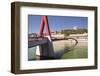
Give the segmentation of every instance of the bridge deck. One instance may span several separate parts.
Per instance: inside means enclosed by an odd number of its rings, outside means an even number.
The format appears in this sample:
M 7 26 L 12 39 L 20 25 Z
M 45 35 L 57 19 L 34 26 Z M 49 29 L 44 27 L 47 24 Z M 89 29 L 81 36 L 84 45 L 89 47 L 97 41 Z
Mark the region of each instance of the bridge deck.
M 34 38 L 36 39 L 32 38 L 30 40 L 29 38 L 28 44 L 28 48 L 29 48 L 39 45 L 47 44 L 48 42 L 48 38 Z M 61 39 L 52 39 L 52 41 L 53 41 L 66 40 L 71 39 L 75 41 L 76 42 L 75 45 L 77 45 L 78 41 L 76 39 L 72 38 L 63 38 Z
M 28 48 L 30 48 L 35 46 L 44 44 L 48 43 L 48 38 L 44 38 L 42 39 L 33 39 L 28 41 Z

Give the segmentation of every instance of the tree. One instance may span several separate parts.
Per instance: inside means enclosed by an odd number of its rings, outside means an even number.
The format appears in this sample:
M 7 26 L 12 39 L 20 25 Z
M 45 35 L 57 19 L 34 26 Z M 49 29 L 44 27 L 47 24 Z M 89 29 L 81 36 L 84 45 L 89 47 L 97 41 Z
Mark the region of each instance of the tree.
M 66 35 L 67 36 L 71 34 L 80 34 L 87 33 L 89 31 L 86 29 L 76 29 L 78 30 L 71 29 L 67 29 L 65 30 L 61 30 L 61 33 Z

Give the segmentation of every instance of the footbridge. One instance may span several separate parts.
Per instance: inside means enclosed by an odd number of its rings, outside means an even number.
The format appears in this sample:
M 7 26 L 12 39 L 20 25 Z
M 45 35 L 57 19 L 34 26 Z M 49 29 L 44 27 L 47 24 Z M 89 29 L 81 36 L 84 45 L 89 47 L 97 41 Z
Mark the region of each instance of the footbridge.
M 42 16 L 41 25 L 40 23 L 39 37 L 28 38 L 28 48 L 35 47 L 33 46 L 38 46 L 36 49 L 36 55 L 39 55 L 41 57 L 48 57 L 46 58 L 50 57 L 53 58 L 55 54 L 54 51 L 53 47 L 53 43 L 51 42 L 63 40 L 67 40 L 70 39 L 75 41 L 75 43 L 73 47 L 75 47 L 77 45 L 78 41 L 76 39 L 72 38 L 63 38 L 61 39 L 57 38 L 53 38 L 52 39 L 51 34 L 48 21 L 47 16 Z M 46 35 L 45 37 L 43 31 L 44 33 L 44 31 L 44 28 L 46 28 Z

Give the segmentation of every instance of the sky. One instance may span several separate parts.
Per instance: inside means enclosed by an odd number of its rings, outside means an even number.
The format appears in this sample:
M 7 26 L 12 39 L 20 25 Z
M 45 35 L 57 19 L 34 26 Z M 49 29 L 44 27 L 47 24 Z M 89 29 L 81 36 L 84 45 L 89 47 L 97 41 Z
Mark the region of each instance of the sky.
M 63 29 L 72 29 L 74 27 L 83 28 L 87 28 L 88 26 L 88 17 L 82 17 L 68 16 L 47 16 L 50 29 L 50 31 L 53 31 L 51 32 L 55 31 L 59 31 Z M 42 17 L 41 15 L 28 15 L 28 33 L 39 33 L 40 25 Z

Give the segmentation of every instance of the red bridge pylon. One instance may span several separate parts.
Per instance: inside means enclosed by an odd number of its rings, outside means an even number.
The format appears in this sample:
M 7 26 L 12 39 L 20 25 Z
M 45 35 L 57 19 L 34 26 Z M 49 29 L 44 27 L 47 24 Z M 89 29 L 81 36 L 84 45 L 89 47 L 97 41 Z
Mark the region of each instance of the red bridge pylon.
M 44 32 L 43 34 L 44 30 L 45 27 L 46 31 L 45 33 L 47 38 L 48 38 L 48 42 L 45 44 L 37 46 L 36 52 L 36 56 L 37 54 L 38 56 L 48 58 L 49 57 L 51 57 L 49 58 L 54 57 L 54 51 L 51 37 L 51 33 L 50 30 L 47 16 L 42 16 L 42 18 L 40 26 L 39 36 L 42 37 L 44 36 Z
M 46 30 L 45 34 L 50 36 L 51 39 L 51 35 L 49 25 L 47 16 L 42 16 L 42 18 L 40 26 L 40 32 L 39 33 L 40 37 L 43 37 L 44 33 L 42 32 L 44 32 L 44 28 L 46 28 Z

